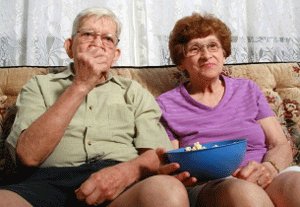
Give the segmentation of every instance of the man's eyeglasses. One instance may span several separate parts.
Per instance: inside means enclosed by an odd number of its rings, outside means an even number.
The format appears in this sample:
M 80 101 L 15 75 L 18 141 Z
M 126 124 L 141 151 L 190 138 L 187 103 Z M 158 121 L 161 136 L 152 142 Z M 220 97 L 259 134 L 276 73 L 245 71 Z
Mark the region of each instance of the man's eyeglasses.
M 81 30 L 77 32 L 79 35 L 80 40 L 83 42 L 91 42 L 93 41 L 99 36 L 103 45 L 106 47 L 112 48 L 116 46 L 118 44 L 119 40 L 116 35 L 110 34 L 104 34 L 98 33 L 92 30 Z
M 221 47 L 221 45 L 219 43 L 215 42 L 211 42 L 207 44 L 194 44 L 190 46 L 188 46 L 184 48 L 186 57 L 190 57 L 199 54 L 200 52 L 204 52 L 205 47 L 209 52 L 217 52 Z

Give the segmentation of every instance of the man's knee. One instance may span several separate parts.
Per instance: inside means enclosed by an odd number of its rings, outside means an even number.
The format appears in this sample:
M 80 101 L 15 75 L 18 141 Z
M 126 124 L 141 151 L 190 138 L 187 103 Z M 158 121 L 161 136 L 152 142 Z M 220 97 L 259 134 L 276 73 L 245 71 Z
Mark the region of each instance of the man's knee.
M 188 197 L 186 189 L 182 183 L 174 177 L 166 175 L 157 175 L 148 178 L 141 182 L 140 184 L 139 199 L 143 202 L 153 202 L 153 205 L 158 206 L 179 206 L 183 207 L 185 206 L 189 206 Z

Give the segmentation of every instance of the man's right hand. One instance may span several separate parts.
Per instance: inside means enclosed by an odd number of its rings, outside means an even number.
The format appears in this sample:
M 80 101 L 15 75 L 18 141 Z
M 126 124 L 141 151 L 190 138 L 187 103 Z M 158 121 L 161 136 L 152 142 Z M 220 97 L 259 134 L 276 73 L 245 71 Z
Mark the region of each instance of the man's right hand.
M 87 87 L 91 90 L 93 88 L 98 84 L 105 81 L 106 75 L 110 68 L 110 63 L 107 52 L 104 48 L 94 46 L 90 46 L 89 48 L 84 51 L 80 51 L 80 48 L 74 60 L 75 77 L 74 82 L 77 84 L 83 85 Z

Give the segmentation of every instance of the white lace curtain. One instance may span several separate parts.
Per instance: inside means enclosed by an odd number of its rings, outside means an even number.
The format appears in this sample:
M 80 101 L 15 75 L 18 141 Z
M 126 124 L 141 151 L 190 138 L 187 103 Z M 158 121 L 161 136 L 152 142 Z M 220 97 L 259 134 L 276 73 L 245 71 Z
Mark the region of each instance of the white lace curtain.
M 65 53 L 63 46 L 64 40 L 70 36 L 72 22 L 76 14 L 84 8 L 96 6 L 103 6 L 111 9 L 117 14 L 123 24 L 121 38 L 119 45 L 122 51 L 121 57 L 117 64 L 121 66 L 134 66 L 167 65 L 172 64 L 170 59 L 167 45 L 169 33 L 177 20 L 183 16 L 190 15 L 193 11 L 211 13 L 220 18 L 230 26 L 233 36 L 233 42 L 232 55 L 227 59 L 227 63 L 266 62 L 277 62 L 300 61 L 300 0 L 294 0 L 164 0 L 42 0 L 0 0 L 0 66 L 30 65 L 34 66 L 53 65 L 66 65 L 70 61 Z

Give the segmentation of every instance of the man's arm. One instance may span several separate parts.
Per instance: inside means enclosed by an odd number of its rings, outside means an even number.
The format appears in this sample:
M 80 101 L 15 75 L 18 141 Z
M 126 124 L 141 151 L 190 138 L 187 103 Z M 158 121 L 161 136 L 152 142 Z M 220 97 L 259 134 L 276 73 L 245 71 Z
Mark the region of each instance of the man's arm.
M 41 164 L 51 153 L 60 141 L 66 129 L 75 113 L 87 94 L 87 90 L 80 86 L 74 83 L 69 87 L 68 87 L 55 103 L 43 114 L 36 120 L 25 130 L 21 134 L 18 140 L 16 148 L 16 152 L 18 157 L 23 164 L 29 166 L 37 166 Z
M 80 105 L 90 91 L 97 85 L 105 80 L 105 76 L 102 74 L 106 74 L 110 67 L 107 63 L 106 53 L 102 49 L 91 47 L 91 49 L 86 52 L 78 52 L 74 61 L 75 78 L 72 83 L 49 109 L 37 119 L 25 130 L 21 134 L 17 142 L 16 151 L 18 157 L 23 164 L 29 166 L 39 166 L 53 151 L 63 136 L 66 129 Z

